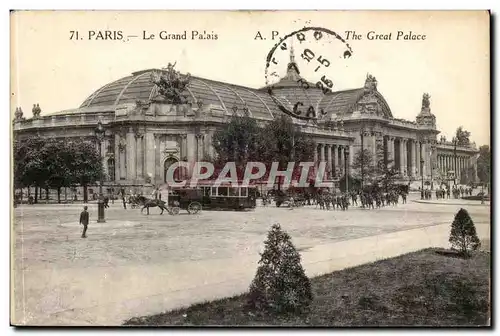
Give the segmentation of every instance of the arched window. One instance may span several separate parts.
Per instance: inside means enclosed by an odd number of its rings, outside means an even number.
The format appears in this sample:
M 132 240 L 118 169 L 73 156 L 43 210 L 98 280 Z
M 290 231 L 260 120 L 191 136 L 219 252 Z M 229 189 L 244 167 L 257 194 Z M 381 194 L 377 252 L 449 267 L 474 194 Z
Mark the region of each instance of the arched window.
M 113 158 L 109 158 L 107 163 L 108 169 L 108 173 L 109 181 L 115 181 L 115 162 Z

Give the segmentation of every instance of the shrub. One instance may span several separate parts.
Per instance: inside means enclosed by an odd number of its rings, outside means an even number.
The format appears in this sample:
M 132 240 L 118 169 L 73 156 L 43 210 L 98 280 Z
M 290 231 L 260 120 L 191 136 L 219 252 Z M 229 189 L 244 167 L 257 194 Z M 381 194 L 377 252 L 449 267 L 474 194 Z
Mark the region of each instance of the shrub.
M 452 224 L 452 226 L 449 241 L 452 245 L 452 247 L 461 251 L 464 256 L 469 256 L 471 250 L 473 251 L 477 250 L 480 246 L 480 242 L 473 222 L 467 211 L 465 209 L 461 208 L 456 215 Z
M 312 293 L 311 284 L 302 267 L 300 261 L 300 256 L 293 244 L 289 235 L 281 229 L 280 224 L 274 224 L 268 234 L 264 250 L 261 256 L 256 274 L 250 286 L 248 300 L 248 304 L 251 309 L 273 313 L 301 313 L 307 311 L 312 301 Z

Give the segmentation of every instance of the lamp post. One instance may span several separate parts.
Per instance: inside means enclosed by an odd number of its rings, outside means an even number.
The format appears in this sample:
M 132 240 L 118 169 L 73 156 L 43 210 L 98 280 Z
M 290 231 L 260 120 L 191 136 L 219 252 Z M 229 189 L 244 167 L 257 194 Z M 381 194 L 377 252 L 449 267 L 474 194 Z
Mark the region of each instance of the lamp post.
M 422 158 L 420 161 L 421 180 L 421 199 L 424 199 L 424 180 L 423 169 L 424 161 Z
M 347 194 L 349 191 L 348 177 L 349 167 L 348 156 L 349 158 L 349 148 L 347 145 L 344 150 L 344 155 L 345 179 L 345 193 Z
M 101 168 L 100 177 L 99 191 L 98 206 L 98 218 L 97 222 L 100 223 L 104 223 L 105 221 L 104 205 L 103 186 L 103 172 Z M 97 139 L 99 146 L 99 157 L 102 162 L 102 142 L 105 134 L 105 130 L 101 122 L 102 121 L 99 121 L 95 130 L 96 139 Z

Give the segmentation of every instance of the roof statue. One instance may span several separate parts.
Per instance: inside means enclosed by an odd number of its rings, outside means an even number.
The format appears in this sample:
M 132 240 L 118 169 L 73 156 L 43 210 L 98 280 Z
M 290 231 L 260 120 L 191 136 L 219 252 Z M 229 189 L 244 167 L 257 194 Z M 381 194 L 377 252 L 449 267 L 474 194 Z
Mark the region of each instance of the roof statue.
M 154 83 L 158 90 L 158 94 L 164 99 L 166 103 L 173 104 L 187 104 L 187 96 L 182 94 L 188 85 L 190 80 L 190 73 L 183 75 L 178 71 L 174 69 L 176 63 L 172 64 L 168 62 L 167 68 L 162 68 L 161 71 L 153 71 L 151 74 L 151 82 Z
M 33 113 L 33 117 L 35 118 L 39 118 L 41 113 L 41 107 L 40 109 L 39 104 L 33 104 L 32 113 Z
M 369 74 L 368 73 L 365 82 L 364 88 L 369 91 L 376 90 L 377 90 L 377 85 L 378 83 L 375 77 Z
M 22 107 L 17 107 L 15 113 L 15 119 L 13 120 L 18 121 L 25 119 L 23 117 L 23 112 L 21 108 Z
M 429 109 L 430 107 L 430 95 L 428 93 L 424 93 L 423 95 L 422 102 L 422 109 Z
M 423 125 L 429 126 L 433 128 L 435 128 L 436 117 L 431 113 L 430 104 L 430 96 L 428 93 L 424 93 L 422 99 L 422 104 L 421 111 L 417 117 L 416 118 L 417 123 Z

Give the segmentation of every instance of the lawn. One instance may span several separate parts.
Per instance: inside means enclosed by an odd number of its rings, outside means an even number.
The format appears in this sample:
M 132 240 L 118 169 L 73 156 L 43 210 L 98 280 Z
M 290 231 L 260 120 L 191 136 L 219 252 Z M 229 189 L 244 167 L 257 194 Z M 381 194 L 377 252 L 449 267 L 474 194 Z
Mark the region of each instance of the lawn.
M 258 314 L 245 308 L 246 302 L 245 295 L 194 305 L 188 308 L 151 316 L 134 318 L 125 322 L 125 325 L 212 326 L 399 326 L 483 326 L 488 325 L 490 296 L 490 252 L 476 252 L 471 259 L 463 259 L 435 249 L 426 249 L 421 251 L 336 272 L 311 279 L 314 296 L 314 300 L 309 313 L 299 316 L 278 316 Z

